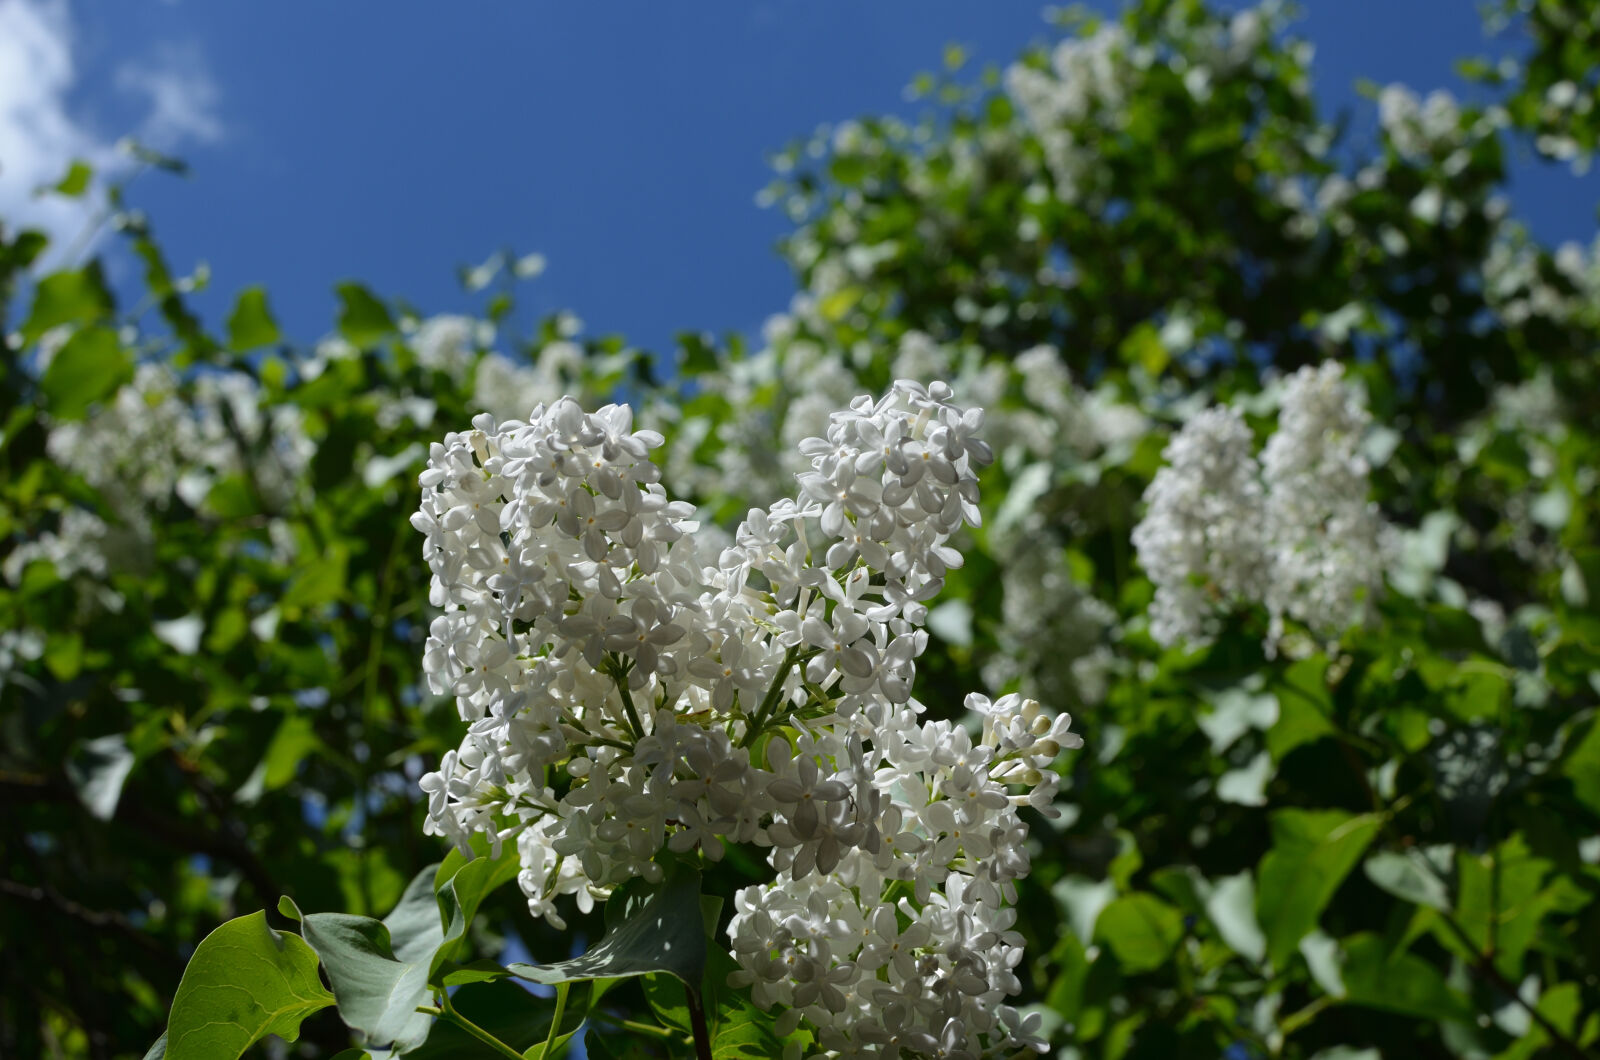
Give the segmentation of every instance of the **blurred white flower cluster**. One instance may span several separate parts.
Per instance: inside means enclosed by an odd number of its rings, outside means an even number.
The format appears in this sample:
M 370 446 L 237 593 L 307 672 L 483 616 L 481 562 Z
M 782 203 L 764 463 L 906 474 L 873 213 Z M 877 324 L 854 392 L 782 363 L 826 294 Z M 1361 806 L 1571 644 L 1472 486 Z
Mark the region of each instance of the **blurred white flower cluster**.
M 720 859 L 725 841 L 767 846 L 777 879 L 739 893 L 730 930 L 735 955 L 758 1003 L 786 1005 L 785 1026 L 808 1020 L 822 1055 L 878 1055 L 891 1043 L 910 1053 L 977 1056 L 1041 1046 L 1034 1025 L 1001 1002 L 1016 990 L 1021 937 L 1012 931 L 1015 882 L 1029 870 L 1020 805 L 1048 812 L 1058 784 L 1051 760 L 1078 741 L 1068 722 L 1017 696 L 968 699 L 983 729 L 925 720 L 911 693 L 930 600 L 961 559 L 949 536 L 978 519 L 977 472 L 992 456 L 978 436 L 984 414 L 952 404 L 949 386 L 899 381 L 884 398 L 857 397 L 799 446 L 806 460 L 797 495 L 751 511 L 724 548 L 706 543 L 687 505 L 669 500 L 649 453 L 665 441 L 615 404 L 588 414 L 567 397 L 507 423 L 486 414 L 433 448 L 414 525 L 426 535 L 434 604 L 445 609 L 432 625 L 423 667 L 435 692 L 453 694 L 469 728 L 460 748 L 420 782 L 429 799 L 428 828 L 466 846 L 473 831 L 517 843 L 530 910 L 560 926 L 555 899 L 570 893 L 584 909 L 630 878 L 660 879 L 662 848 Z
M 1062 202 L 1073 202 L 1085 193 L 1104 194 L 1097 142 L 1120 135 L 1130 119 L 1129 103 L 1139 96 L 1152 69 L 1180 73 L 1186 91 L 1200 105 L 1210 100 L 1217 86 L 1233 78 L 1254 75 L 1263 49 L 1283 22 L 1283 4 L 1271 1 L 1235 12 L 1227 21 L 1192 25 L 1175 10 L 1164 31 L 1180 46 L 1178 55 L 1170 59 L 1154 46 L 1135 41 L 1124 25 L 1111 20 L 1080 36 L 1066 37 L 1049 54 L 1048 69 L 1015 62 L 1004 74 L 1005 91 L 1016 102 L 1025 126 L 1039 139 L 1056 186 L 1055 193 Z
M 295 500 L 316 447 L 304 430 L 301 408 L 294 404 L 267 405 L 254 379 L 240 372 L 207 371 L 185 383 L 165 364 L 140 364 L 132 380 L 82 420 L 52 424 L 46 444 L 49 457 L 82 477 L 106 503 L 101 512 L 77 507 L 62 510 L 59 527 L 18 546 L 6 558 L 4 577 L 14 585 L 29 562 L 51 561 L 63 579 L 81 571 L 101 578 L 111 571 L 137 568 L 147 561 L 154 520 L 172 507 L 174 497 L 193 509 L 201 509 L 219 480 L 249 471 L 248 487 L 267 510 L 279 509 Z M 185 385 L 192 391 L 187 402 L 180 392 Z
M 1131 536 L 1140 561 L 1157 589 L 1149 612 L 1151 634 L 1159 643 L 1202 642 L 1217 634 L 1224 613 L 1239 606 L 1265 605 L 1271 619 L 1266 645 L 1273 651 L 1284 635 L 1286 617 L 1300 623 L 1320 637 L 1333 637 L 1364 618 L 1368 604 L 1382 586 L 1388 535 L 1376 505 L 1369 500 L 1368 465 L 1360 447 L 1370 422 L 1362 390 L 1345 383 L 1340 363 L 1302 368 L 1283 384 L 1277 429 L 1256 460 L 1252 432 L 1237 407 L 1218 406 L 1193 415 L 1163 451 L 1166 463 L 1144 493 L 1148 511 Z

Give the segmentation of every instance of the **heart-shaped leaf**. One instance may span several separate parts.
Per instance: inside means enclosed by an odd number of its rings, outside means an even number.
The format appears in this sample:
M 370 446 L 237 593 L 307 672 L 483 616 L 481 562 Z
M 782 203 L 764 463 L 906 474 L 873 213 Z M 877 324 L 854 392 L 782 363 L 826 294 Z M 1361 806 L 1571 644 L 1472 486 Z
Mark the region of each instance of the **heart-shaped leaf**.
M 252 1044 L 271 1033 L 290 1041 L 298 1039 L 301 1020 L 335 1002 L 318 978 L 316 953 L 298 936 L 273 930 L 267 923 L 264 912 L 258 912 L 226 922 L 202 940 L 186 968 L 175 995 L 163 1051 L 159 1041 L 148 1055 L 172 1060 L 237 1060 Z

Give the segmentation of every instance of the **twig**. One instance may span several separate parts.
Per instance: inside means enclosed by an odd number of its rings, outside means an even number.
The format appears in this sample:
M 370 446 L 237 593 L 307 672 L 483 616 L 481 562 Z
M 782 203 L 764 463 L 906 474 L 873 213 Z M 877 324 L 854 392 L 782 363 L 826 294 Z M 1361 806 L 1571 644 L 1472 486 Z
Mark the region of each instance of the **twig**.
M 119 913 L 87 908 L 50 887 L 30 885 L 6 878 L 0 878 L 0 893 L 12 898 L 46 906 L 67 917 L 97 929 L 113 929 L 129 938 L 143 948 L 172 965 L 174 956 L 161 946 L 157 941 Z
M 441 1018 L 453 1023 L 500 1054 L 513 1060 L 522 1060 L 522 1054 L 459 1013 L 454 1007 L 447 992 L 441 991 L 439 995 L 440 1006 L 438 1011 Z
M 1553 1044 L 1566 1054 L 1579 1060 L 1594 1060 L 1593 1056 L 1585 1052 L 1579 1044 L 1569 1038 L 1558 1029 L 1532 1004 L 1527 1001 L 1520 993 L 1494 966 L 1490 957 L 1479 950 L 1469 935 L 1449 912 L 1440 911 L 1441 918 L 1467 950 L 1473 954 L 1472 970 L 1507 997 L 1520 1005 L 1546 1034 Z M 1497 911 L 1491 909 L 1491 917 L 1498 915 Z

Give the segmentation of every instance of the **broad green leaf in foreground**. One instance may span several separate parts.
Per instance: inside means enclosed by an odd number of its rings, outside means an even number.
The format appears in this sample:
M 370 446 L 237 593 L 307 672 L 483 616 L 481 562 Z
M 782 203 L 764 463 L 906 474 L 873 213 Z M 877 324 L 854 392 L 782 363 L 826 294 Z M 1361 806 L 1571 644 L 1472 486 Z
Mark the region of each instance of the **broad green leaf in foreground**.
M 419 1047 L 428 1037 L 432 1018 L 416 1010 L 431 999 L 430 981 L 457 940 L 462 938 L 485 894 L 516 874 L 517 860 L 508 846 L 497 859 L 483 855 L 469 862 L 458 855 L 441 865 L 427 866 L 409 883 L 394 910 L 381 921 L 369 917 L 338 913 L 302 914 L 287 898 L 282 911 L 301 920 L 304 940 L 316 951 L 333 987 L 341 1018 L 369 1044 L 392 1047 L 399 1054 Z
M 301 920 L 301 934 L 320 959 L 334 993 L 341 1018 L 368 1044 L 393 1047 L 400 1054 L 419 1046 L 427 1038 L 432 1017 L 416 1010 L 430 999 L 428 980 L 431 956 L 442 940 L 437 908 L 432 899 L 431 881 L 434 867 L 430 866 L 409 886 L 396 913 L 407 911 L 401 920 L 409 927 L 424 928 L 408 936 L 393 936 L 387 923 L 367 917 L 340 913 L 315 913 L 302 916 L 287 898 L 284 912 Z M 432 919 L 431 937 L 420 920 L 408 912 L 419 879 Z M 422 960 L 405 960 L 395 955 L 398 948 L 408 953 L 421 948 Z
M 234 1060 L 267 1034 L 276 1034 L 291 1042 L 298 1038 L 301 1020 L 335 1002 L 318 978 L 316 953 L 297 935 L 272 930 L 261 911 L 222 924 L 201 942 L 186 968 L 175 996 L 166 1035 L 165 1060 Z

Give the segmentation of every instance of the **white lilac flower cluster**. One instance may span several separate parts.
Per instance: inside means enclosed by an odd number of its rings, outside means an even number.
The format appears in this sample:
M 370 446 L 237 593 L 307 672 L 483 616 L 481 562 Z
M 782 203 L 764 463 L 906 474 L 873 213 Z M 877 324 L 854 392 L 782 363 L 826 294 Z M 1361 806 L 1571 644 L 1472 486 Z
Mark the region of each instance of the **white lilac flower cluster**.
M 879 1055 L 891 1043 L 908 1053 L 977 1056 L 1037 1047 L 1036 1026 L 1005 1004 L 1021 954 L 1011 903 L 1028 863 L 1021 805 L 1048 812 L 1059 781 L 1050 764 L 1062 749 L 1080 744 L 1068 722 L 1017 696 L 968 698 L 982 731 L 920 718 L 912 687 L 930 601 L 961 558 L 949 538 L 978 519 L 977 470 L 992 458 L 978 435 L 984 414 L 952 404 L 949 386 L 898 381 L 884 398 L 857 397 L 800 446 L 806 460 L 797 495 L 752 511 L 720 549 L 706 543 L 687 505 L 669 500 L 649 452 L 665 442 L 658 432 L 633 429 L 631 410 L 612 404 L 589 414 L 570 398 L 535 407 L 526 420 L 499 422 L 487 414 L 433 446 L 414 525 L 424 533 L 436 607 L 423 665 L 432 689 L 455 697 L 468 734 L 421 783 L 429 799 L 428 829 L 466 847 L 473 832 L 516 843 L 531 911 L 561 927 L 556 898 L 571 894 L 583 910 L 630 878 L 660 879 L 662 848 L 720 859 L 726 841 L 767 846 L 776 880 L 740 892 L 730 930 L 735 955 L 758 1004 L 786 1006 L 785 1027 L 808 1021 L 820 1055 Z
M 1265 68 L 1257 69 L 1262 50 L 1283 23 L 1282 3 L 1271 1 L 1235 12 L 1227 21 L 1209 20 L 1194 26 L 1175 16 L 1162 33 L 1179 54 L 1170 63 L 1159 47 L 1136 41 L 1124 25 L 1108 21 L 1085 35 L 1062 39 L 1050 53 L 1048 70 L 1018 62 L 1005 70 L 1005 91 L 1015 101 L 1025 126 L 1040 140 L 1054 183 L 1056 196 L 1065 203 L 1099 190 L 1097 140 L 1118 135 L 1129 121 L 1127 103 L 1138 95 L 1150 70 L 1170 68 L 1181 75 L 1185 89 L 1198 104 L 1209 101 L 1218 86 L 1239 76 L 1271 73 Z M 1292 89 L 1304 95 L 1308 88 L 1303 79 L 1291 83 Z M 1304 66 L 1310 55 L 1297 45 L 1296 54 Z
M 82 572 L 101 578 L 111 571 L 137 568 L 146 561 L 155 515 L 171 508 L 174 498 L 200 510 L 216 482 L 249 466 L 252 487 L 269 508 L 280 508 L 294 501 L 316 447 L 304 430 L 300 407 L 290 404 L 265 406 L 255 380 L 240 372 L 210 372 L 195 376 L 187 385 L 166 365 L 140 364 L 132 379 L 81 421 L 52 423 L 45 446 L 50 458 L 85 479 L 105 504 L 99 512 L 77 507 L 62 510 L 58 528 L 44 532 L 10 552 L 1 573 L 14 585 L 27 565 L 37 559 L 52 562 L 63 579 Z
M 1087 36 L 1065 38 L 1052 50 L 1048 72 L 1022 63 L 1014 64 L 1005 71 L 1005 90 L 1016 101 L 1025 120 L 1039 138 L 1057 186 L 1057 195 L 1064 201 L 1076 201 L 1082 181 L 1094 164 L 1094 146 L 1074 130 L 1092 117 L 1114 126 L 1122 116 L 1122 106 L 1139 75 L 1156 60 L 1153 49 L 1133 45 L 1124 26 L 1114 22 L 1105 24 Z
M 1157 589 L 1149 611 L 1151 635 L 1160 643 L 1203 642 L 1218 632 L 1221 614 L 1237 606 L 1265 605 L 1271 621 L 1267 642 L 1272 651 L 1283 636 L 1285 619 L 1293 619 L 1323 638 L 1335 636 L 1359 621 L 1382 584 L 1387 535 L 1383 518 L 1368 497 L 1368 465 L 1359 448 L 1370 422 L 1361 390 L 1345 383 L 1341 364 L 1331 362 L 1299 370 L 1281 388 L 1278 428 L 1256 460 L 1252 432 L 1237 408 L 1217 406 L 1193 415 L 1165 448 L 1166 462 L 1144 494 L 1148 512 L 1132 534 L 1139 559 Z

